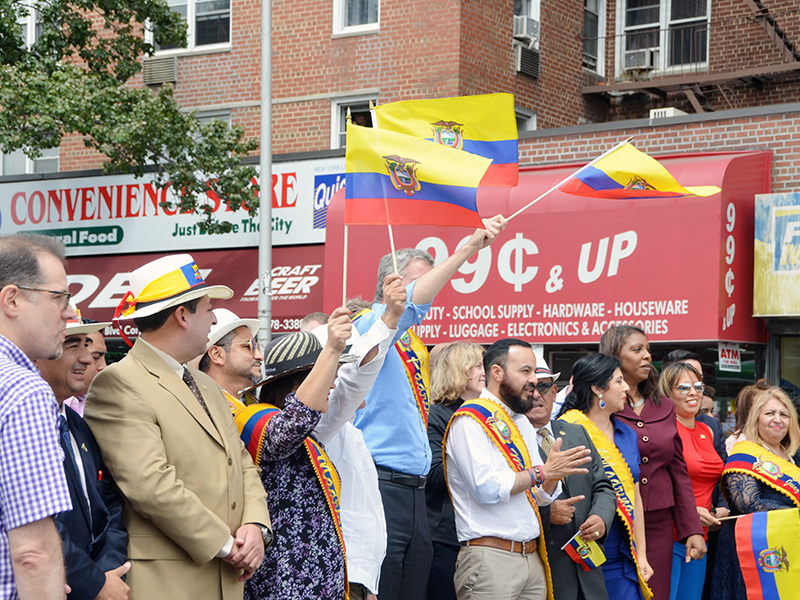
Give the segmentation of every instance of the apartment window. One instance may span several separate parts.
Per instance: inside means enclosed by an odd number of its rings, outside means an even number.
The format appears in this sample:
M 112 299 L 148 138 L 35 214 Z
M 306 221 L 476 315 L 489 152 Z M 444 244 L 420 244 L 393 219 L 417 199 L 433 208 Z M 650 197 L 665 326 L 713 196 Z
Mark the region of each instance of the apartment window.
M 514 16 L 526 16 L 536 20 L 540 20 L 540 0 L 514 0 Z
M 334 0 L 334 34 L 340 33 L 347 34 L 376 31 L 379 26 L 379 0 Z
M 18 150 L 11 153 L 0 153 L 0 175 L 7 176 L 40 173 L 58 172 L 59 168 L 59 148 L 43 150 L 41 157 L 36 159 L 31 159 L 25 156 L 22 150 Z
M 706 63 L 708 59 L 708 26 L 710 11 L 709 0 L 626 0 L 624 12 L 624 32 L 625 42 L 623 46 L 625 52 L 652 51 L 652 68 L 664 69 L 686 65 Z
M 599 64 L 598 58 L 600 45 L 600 20 L 602 0 L 584 0 L 584 19 L 583 42 L 583 67 L 597 72 Z
M 166 0 L 169 7 L 175 12 L 181 15 L 182 19 L 188 23 L 187 50 L 230 44 L 230 27 L 231 15 L 230 0 Z M 174 45 L 158 45 L 157 50 L 167 50 L 180 49 Z
M 344 148 L 346 144 L 346 135 L 347 113 L 349 108 L 353 124 L 369 127 L 373 127 L 369 105 L 371 100 L 375 105 L 378 99 L 374 97 L 371 98 L 361 98 L 345 100 L 337 100 L 332 102 L 332 148 Z
M 515 113 L 518 132 L 533 131 L 537 129 L 537 116 L 535 112 L 521 107 L 515 107 Z

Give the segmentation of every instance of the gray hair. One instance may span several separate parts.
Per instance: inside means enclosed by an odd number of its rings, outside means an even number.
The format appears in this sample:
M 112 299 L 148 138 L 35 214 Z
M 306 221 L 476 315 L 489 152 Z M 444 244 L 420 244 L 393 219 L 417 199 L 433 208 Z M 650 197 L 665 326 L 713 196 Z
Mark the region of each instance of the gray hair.
M 405 276 L 408 265 L 413 261 L 418 259 L 424 261 L 433 267 L 435 259 L 426 251 L 414 248 L 405 248 L 396 251 L 395 255 L 397 263 L 397 268 L 400 275 Z M 384 301 L 383 292 L 383 283 L 386 277 L 394 272 L 394 267 L 391 252 L 380 258 L 378 273 L 378 278 L 374 302 L 381 303 Z
M 63 264 L 65 260 L 65 247 L 59 239 L 52 237 L 34 234 L 16 234 L 5 236 L 0 236 L 0 289 L 10 285 L 28 286 L 30 287 L 44 284 L 44 275 L 40 267 L 39 256 L 47 254 L 51 255 Z

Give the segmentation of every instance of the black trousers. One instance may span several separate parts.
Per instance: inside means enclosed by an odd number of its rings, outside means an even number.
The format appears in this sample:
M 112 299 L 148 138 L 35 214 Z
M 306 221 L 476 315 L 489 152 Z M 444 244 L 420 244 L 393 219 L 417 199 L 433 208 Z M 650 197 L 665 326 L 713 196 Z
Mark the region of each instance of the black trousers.
M 460 547 L 438 542 L 433 542 L 433 560 L 428 580 L 427 595 L 427 600 L 457 600 L 454 584 L 455 566 Z
M 387 529 L 387 553 L 382 565 L 379 592 L 379 600 L 424 600 L 433 553 L 427 513 L 425 491 L 386 480 L 378 480 L 385 514 Z

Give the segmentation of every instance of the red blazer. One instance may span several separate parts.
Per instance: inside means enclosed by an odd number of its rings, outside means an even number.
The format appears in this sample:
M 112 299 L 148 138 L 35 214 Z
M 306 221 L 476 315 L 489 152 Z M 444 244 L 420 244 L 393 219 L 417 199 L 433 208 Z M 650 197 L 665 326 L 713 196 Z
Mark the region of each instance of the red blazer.
M 691 535 L 704 533 L 696 508 L 696 503 L 691 482 L 683 455 L 683 446 L 677 429 L 674 403 L 671 399 L 662 397 L 660 408 L 648 399 L 645 403 L 641 415 L 637 415 L 629 406 L 614 416 L 628 425 L 637 433 L 640 456 L 640 491 L 645 512 L 673 508 L 675 526 L 678 540 L 684 541 Z

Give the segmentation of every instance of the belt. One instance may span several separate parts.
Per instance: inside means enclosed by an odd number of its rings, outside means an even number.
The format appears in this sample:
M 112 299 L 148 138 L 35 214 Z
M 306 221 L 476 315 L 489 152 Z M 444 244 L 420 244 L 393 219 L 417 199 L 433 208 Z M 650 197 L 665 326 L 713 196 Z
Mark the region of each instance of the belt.
M 426 484 L 427 479 L 425 475 L 416 476 L 394 471 L 380 466 L 376 466 L 378 478 L 380 480 L 391 481 L 398 484 L 407 486 L 418 489 L 424 489 Z
M 518 542 L 490 536 L 485 536 L 464 542 L 463 545 L 468 546 L 483 546 L 495 548 L 511 552 L 520 553 L 524 556 L 536 552 L 537 546 L 537 541 L 536 539 L 525 542 Z

